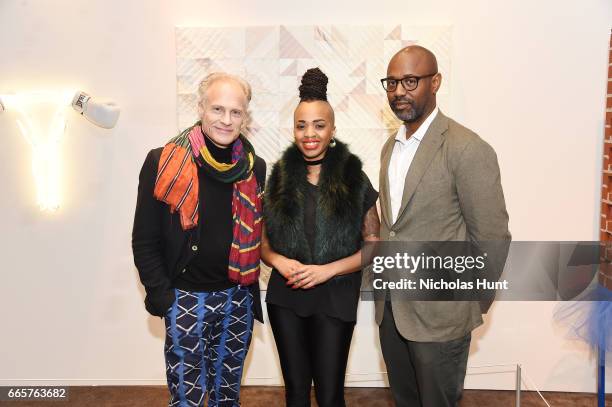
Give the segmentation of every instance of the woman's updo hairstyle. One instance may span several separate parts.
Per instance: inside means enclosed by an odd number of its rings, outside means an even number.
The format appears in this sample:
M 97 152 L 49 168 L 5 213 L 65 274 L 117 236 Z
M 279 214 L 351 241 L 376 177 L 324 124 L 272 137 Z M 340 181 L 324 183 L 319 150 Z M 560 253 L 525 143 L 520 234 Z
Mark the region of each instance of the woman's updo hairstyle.
M 300 101 L 317 101 L 315 100 L 327 101 L 327 91 L 328 77 L 318 68 L 312 68 L 307 70 L 302 77 L 301 84 L 299 87 L 299 93 Z

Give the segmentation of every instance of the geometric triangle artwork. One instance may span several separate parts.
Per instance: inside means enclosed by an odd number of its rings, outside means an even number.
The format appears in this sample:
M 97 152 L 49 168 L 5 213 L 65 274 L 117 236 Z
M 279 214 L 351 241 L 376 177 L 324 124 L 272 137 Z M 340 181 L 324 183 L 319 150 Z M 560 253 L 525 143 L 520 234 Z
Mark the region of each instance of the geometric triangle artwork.
M 297 61 L 292 61 L 288 67 L 281 73 L 281 76 L 297 76 Z
M 366 73 L 366 61 L 363 61 L 360 65 L 356 67 L 350 75 L 352 77 L 365 77 Z
M 311 56 L 306 50 L 292 34 L 283 26 L 280 27 L 280 29 L 279 58 L 311 58 Z
M 401 40 L 401 25 L 398 25 L 389 33 L 385 39 L 386 40 Z
M 365 94 L 366 92 L 366 85 L 367 81 L 368 80 L 364 79 L 357 84 L 350 93 L 352 95 L 361 94 Z
M 246 134 L 266 158 L 269 169 L 280 156 L 283 150 L 293 139 L 293 113 L 299 101 L 298 90 L 301 75 L 309 68 L 318 66 L 329 77 L 328 96 L 337 114 L 335 123 L 340 139 L 350 143 L 353 138 L 366 172 L 373 184 L 377 185 L 380 149 L 390 129 L 397 129 L 398 123 L 388 106 L 386 93 L 378 81 L 385 76 L 389 58 L 404 44 L 417 42 L 437 53 L 439 70 L 446 79 L 441 88 L 447 97 L 451 85 L 449 72 L 452 52 L 452 29 L 447 26 L 411 26 L 391 23 L 364 25 L 299 25 L 293 26 L 277 25 L 233 27 L 176 27 L 176 66 L 178 131 L 188 127 L 198 119 L 197 86 L 203 77 L 212 72 L 225 71 L 247 78 L 251 85 L 253 93 L 249 111 L 252 121 Z M 439 97 L 438 103 L 442 109 L 453 110 Z M 233 44 L 228 47 L 229 36 Z
M 277 55 L 277 53 L 271 51 L 277 51 L 272 48 L 276 45 L 273 36 L 277 31 L 276 27 L 249 27 L 245 33 L 245 57 L 262 58 L 271 58 Z

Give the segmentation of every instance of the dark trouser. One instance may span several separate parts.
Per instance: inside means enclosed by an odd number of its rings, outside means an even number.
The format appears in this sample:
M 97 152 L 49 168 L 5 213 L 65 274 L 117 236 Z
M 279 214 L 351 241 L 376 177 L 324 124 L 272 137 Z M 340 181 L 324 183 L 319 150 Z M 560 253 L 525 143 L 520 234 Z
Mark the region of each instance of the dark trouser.
M 383 319 L 379 329 L 381 347 L 387 370 L 392 393 L 397 407 L 455 407 L 461 397 L 466 371 L 467 362 L 471 338 L 471 333 L 463 337 L 446 342 L 416 342 L 407 340 L 400 335 L 396 328 L 390 303 L 386 301 Z
M 210 292 L 191 292 L 176 289 L 176 300 L 166 316 L 166 336 L 165 349 L 167 381 L 171 397 L 169 405 L 173 407 L 203 406 L 206 394 L 208 394 L 208 407 L 233 407 L 240 406 L 239 399 L 241 376 L 252 333 L 253 321 L 252 309 L 253 297 L 248 287 L 237 286 L 225 290 Z
M 285 385 L 286 407 L 310 407 L 310 384 L 314 381 L 315 396 L 319 407 L 344 407 L 344 380 L 350 344 L 355 323 L 347 322 L 321 314 L 317 314 L 307 317 L 301 317 L 297 315 L 290 309 L 275 305 L 267 304 L 268 314 L 279 355 Z

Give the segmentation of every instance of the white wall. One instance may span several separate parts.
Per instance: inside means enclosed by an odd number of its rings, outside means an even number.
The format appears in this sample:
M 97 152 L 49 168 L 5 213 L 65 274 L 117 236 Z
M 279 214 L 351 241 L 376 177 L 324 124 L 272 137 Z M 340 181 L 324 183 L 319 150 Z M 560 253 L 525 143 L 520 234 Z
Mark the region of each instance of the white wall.
M 162 320 L 147 316 L 142 305 L 143 293 L 132 261 L 130 239 L 138 172 L 147 151 L 164 143 L 176 130 L 174 25 L 270 25 L 406 23 L 453 26 L 453 62 L 452 115 L 491 143 L 498 153 L 514 240 L 596 240 L 609 32 L 612 21 L 612 6 L 609 0 L 559 1 L 505 1 L 467 0 L 348 2 L 312 1 L 299 3 L 236 0 L 230 4 L 208 1 L 98 1 L 94 2 L 2 0 L 0 4 L 0 93 L 53 88 L 81 89 L 117 101 L 123 109 L 117 128 L 105 132 L 70 113 L 62 151 L 64 159 L 64 203 L 56 214 L 43 214 L 36 209 L 28 146 L 21 136 L 12 113 L 0 115 L 0 155 L 2 232 L 0 378 L 6 383 L 23 379 L 59 379 L 65 383 L 163 383 Z M 592 356 L 583 345 L 563 339 L 563 332 L 551 322 L 552 303 L 497 303 L 487 317 L 487 323 L 476 331 L 469 364 L 473 366 L 521 362 L 537 385 L 546 390 L 595 392 L 595 370 Z M 380 358 L 370 303 L 361 305 L 349 370 L 349 385 L 380 385 L 384 366 Z M 269 327 L 257 326 L 245 380 L 250 384 L 279 383 L 279 374 Z M 467 388 L 513 388 L 514 380 L 510 367 L 469 369 Z

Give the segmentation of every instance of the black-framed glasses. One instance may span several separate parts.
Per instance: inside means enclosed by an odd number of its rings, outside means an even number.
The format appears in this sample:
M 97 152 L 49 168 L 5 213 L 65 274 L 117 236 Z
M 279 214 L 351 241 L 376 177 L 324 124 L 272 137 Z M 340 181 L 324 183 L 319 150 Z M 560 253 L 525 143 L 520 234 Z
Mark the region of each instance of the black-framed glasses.
M 430 74 L 419 76 L 412 75 L 408 75 L 400 79 L 397 79 L 389 77 L 381 79 L 382 87 L 388 92 L 392 92 L 396 90 L 399 82 L 403 87 L 407 91 L 412 91 L 416 89 L 421 79 L 435 76 L 438 72 Z

